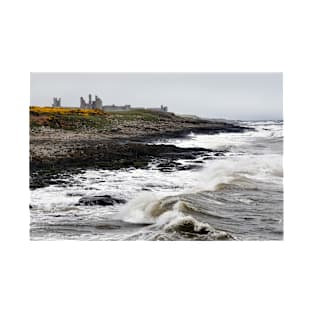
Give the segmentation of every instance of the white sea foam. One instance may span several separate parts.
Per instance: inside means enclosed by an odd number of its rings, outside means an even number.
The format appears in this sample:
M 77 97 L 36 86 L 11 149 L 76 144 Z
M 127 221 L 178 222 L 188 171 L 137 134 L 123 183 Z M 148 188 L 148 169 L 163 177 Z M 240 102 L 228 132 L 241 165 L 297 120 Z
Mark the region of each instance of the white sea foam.
M 166 235 L 162 232 L 175 234 L 178 233 L 187 233 L 191 235 L 204 236 L 206 240 L 225 239 L 234 238 L 226 232 L 214 229 L 210 224 L 199 221 L 191 215 L 186 215 L 184 212 L 188 205 L 183 201 L 176 199 L 173 197 L 156 200 L 155 195 L 142 194 L 134 201 L 132 201 L 125 206 L 119 216 L 123 218 L 124 221 L 136 223 L 151 223 L 152 225 L 144 230 L 142 230 L 135 234 L 131 235 L 129 239 L 147 239 L 154 240 L 158 239 L 169 240 L 172 238 L 170 234 Z M 153 202 L 148 202 L 150 198 Z
M 245 190 L 255 188 L 260 185 L 262 189 L 272 186 L 282 186 L 283 169 L 282 167 L 281 144 L 282 127 L 271 123 L 252 124 L 258 131 L 244 133 L 205 135 L 197 135 L 191 134 L 187 140 L 171 140 L 167 143 L 187 147 L 200 146 L 212 149 L 230 149 L 229 153 L 204 161 L 202 170 L 176 171 L 169 173 L 159 171 L 155 169 L 136 169 L 113 171 L 102 170 L 92 171 L 72 176 L 68 184 L 37 189 L 32 191 L 31 202 L 32 221 L 48 223 L 57 219 L 51 213 L 60 216 L 82 219 L 100 220 L 108 215 L 125 222 L 137 224 L 150 224 L 140 236 L 147 238 L 147 231 L 151 230 L 151 238 L 173 238 L 173 233 L 188 230 L 193 233 L 201 235 L 207 231 L 212 238 L 222 234 L 214 230 L 213 226 L 201 219 L 201 214 L 207 214 L 206 218 L 213 217 L 223 218 L 232 215 L 227 210 L 222 212 L 213 208 L 223 208 L 224 198 L 215 197 L 219 192 L 228 196 L 223 190 L 228 186 L 240 192 L 236 199 L 246 205 L 254 203 L 254 198 L 250 199 L 245 198 Z M 107 194 L 126 200 L 128 204 L 105 207 L 79 207 L 75 206 L 81 196 L 100 195 Z M 197 202 L 202 193 L 213 195 L 204 199 L 204 206 Z M 185 160 L 186 164 L 193 160 Z M 191 196 L 186 198 L 186 193 Z
M 210 224 L 199 221 L 192 215 L 195 213 L 202 213 L 208 216 L 212 215 L 209 207 L 205 210 L 198 208 L 192 204 L 186 202 L 180 199 L 185 194 L 196 193 L 204 191 L 208 191 L 215 192 L 227 185 L 236 185 L 246 189 L 255 188 L 258 182 L 264 182 L 282 184 L 282 163 L 281 156 L 277 155 L 260 155 L 258 156 L 241 156 L 224 159 L 218 159 L 209 161 L 203 170 L 193 175 L 195 175 L 188 186 L 175 196 L 164 193 L 146 192 L 141 193 L 122 207 L 117 217 L 124 221 L 132 223 L 148 223 L 157 229 L 167 232 L 189 232 L 197 234 L 201 234 L 210 233 L 211 238 L 228 238 L 229 234 L 216 231 Z M 249 204 L 253 202 L 246 199 L 244 203 Z
M 161 197 L 157 193 L 149 192 L 141 192 L 138 196 L 131 200 L 125 205 L 121 207 L 119 212 L 116 217 L 128 222 L 135 223 L 153 223 L 159 207 L 160 207 L 160 201 Z
M 167 142 L 159 142 L 165 144 L 174 144 L 180 147 L 200 147 L 212 149 L 224 149 L 232 151 L 237 152 L 239 148 L 245 147 L 253 142 L 257 138 L 263 138 L 274 137 L 280 138 L 283 134 L 282 126 L 271 121 L 267 123 L 262 122 L 252 123 L 247 122 L 245 126 L 252 127 L 256 130 L 254 131 L 248 131 L 241 133 L 221 133 L 213 135 L 189 134 L 188 139 L 177 139 L 171 140 Z
M 253 181 L 268 181 L 281 183 L 281 179 L 283 171 L 282 166 L 282 157 L 278 155 L 267 155 L 265 156 L 243 156 L 226 159 L 216 160 L 209 162 L 203 170 L 199 174 L 198 181 L 198 185 L 193 188 L 196 190 L 207 190 L 214 191 L 218 189 L 220 185 L 232 183 L 241 184 L 253 183 Z
M 205 191 L 217 191 L 230 184 L 239 186 L 242 188 L 255 188 L 258 183 L 282 184 L 283 169 L 282 166 L 282 156 L 279 154 L 236 154 L 230 157 L 218 158 L 209 161 L 204 164 L 204 168 L 198 172 L 188 173 L 183 173 L 183 177 L 185 182 L 183 186 L 177 190 L 177 195 L 187 193 L 195 193 Z M 202 212 L 196 208 L 186 203 L 178 198 L 173 197 L 173 192 L 169 193 L 165 192 L 163 193 L 149 192 L 141 193 L 123 207 L 119 215 L 121 219 L 128 222 L 141 223 L 154 223 L 160 227 L 166 225 L 173 225 L 177 222 L 189 216 L 188 211 Z M 251 140 L 255 141 L 255 137 L 270 136 L 270 131 L 280 131 L 282 127 L 274 125 L 266 125 L 265 130 L 263 124 L 257 127 L 257 132 L 249 132 L 241 134 L 220 134 L 211 136 L 205 135 L 198 135 L 194 137 L 194 143 L 190 140 L 185 141 L 183 140 L 174 142 L 183 146 L 202 145 L 207 148 L 225 147 L 228 145 L 233 145 L 239 147 L 245 144 Z M 181 173 L 173 173 L 171 176 L 163 175 L 163 182 L 180 180 Z

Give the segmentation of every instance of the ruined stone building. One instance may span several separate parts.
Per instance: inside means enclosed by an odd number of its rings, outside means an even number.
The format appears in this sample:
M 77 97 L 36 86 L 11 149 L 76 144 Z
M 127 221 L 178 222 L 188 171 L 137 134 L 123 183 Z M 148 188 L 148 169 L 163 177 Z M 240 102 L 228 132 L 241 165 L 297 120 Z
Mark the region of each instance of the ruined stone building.
M 52 107 L 61 107 L 61 98 L 57 99 L 59 98 L 55 97 L 53 99 Z
M 162 105 L 159 107 L 150 108 L 142 107 L 130 107 L 132 106 L 128 104 L 124 105 L 117 105 L 113 104 L 111 105 L 104 105 L 103 108 L 104 111 L 112 112 L 113 111 L 120 111 L 139 110 L 146 110 L 144 109 L 155 111 L 163 112 L 167 112 L 169 107 Z
M 131 105 L 128 104 L 119 106 L 114 104 L 110 105 L 107 105 L 103 106 L 103 110 L 110 112 L 111 111 L 126 111 L 131 110 Z
M 149 110 L 163 112 L 168 112 L 168 107 L 163 105 L 159 106 L 161 107 L 152 108 L 148 108 Z
M 92 95 L 90 93 L 88 96 L 88 102 L 82 97 L 80 97 L 80 108 L 83 109 L 98 109 L 110 112 L 119 111 L 140 110 L 149 110 L 163 112 L 168 112 L 168 107 L 164 105 L 162 105 L 159 107 L 154 107 L 150 108 L 144 107 L 133 107 L 129 104 L 121 105 L 114 105 L 116 104 L 108 105 L 103 105 L 102 99 L 97 96 L 95 96 L 95 100 L 92 99 Z M 61 98 L 54 97 L 52 107 L 61 107 Z M 76 108 L 74 107 L 66 107 L 69 108 Z
M 168 112 L 168 107 L 163 105 L 161 105 L 161 111 Z
M 93 102 L 92 97 L 92 96 L 93 95 L 89 94 L 88 99 L 88 103 L 85 101 L 83 97 L 80 97 L 80 108 L 85 109 L 102 109 L 102 100 L 97 96 L 95 96 L 95 100 Z

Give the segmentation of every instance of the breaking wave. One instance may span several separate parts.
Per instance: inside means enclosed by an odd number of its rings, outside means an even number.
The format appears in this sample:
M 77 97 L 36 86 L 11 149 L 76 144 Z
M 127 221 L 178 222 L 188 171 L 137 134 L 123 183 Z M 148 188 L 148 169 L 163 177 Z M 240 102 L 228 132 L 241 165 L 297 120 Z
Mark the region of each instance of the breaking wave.
M 144 192 L 140 194 L 135 198 L 122 207 L 117 217 L 123 221 L 130 223 L 141 223 L 150 225 L 147 230 L 154 229 L 154 233 L 159 239 L 160 234 L 176 233 L 198 236 L 205 236 L 206 240 L 211 239 L 211 240 L 224 238 L 229 239 L 233 238 L 230 234 L 222 230 L 216 230 L 213 225 L 199 221 L 198 218 L 199 214 L 204 214 L 208 217 L 221 218 L 225 217 L 210 210 L 209 203 L 206 208 L 196 206 L 197 201 L 186 201 L 181 199 L 187 195 L 191 198 L 196 199 L 204 192 L 216 192 L 231 187 L 239 189 L 252 190 L 257 189 L 259 183 L 273 182 L 277 181 L 277 184 L 281 184 L 282 174 L 282 160 L 280 156 L 274 156 L 257 156 L 241 157 L 229 159 L 220 159 L 210 162 L 198 175 L 193 186 L 189 186 L 181 193 L 174 196 L 169 196 L 165 194 L 153 192 Z M 249 204 L 248 199 L 245 203 Z
M 110 171 L 106 170 L 92 170 L 70 177 L 66 186 L 51 186 L 33 191 L 31 200 L 32 238 L 83 238 L 111 240 L 177 240 L 266 239 L 278 239 L 282 237 L 283 218 L 282 213 L 283 205 L 282 126 L 275 122 L 254 122 L 245 124 L 257 130 L 252 132 L 209 135 L 192 134 L 186 139 L 171 140 L 167 143 L 185 147 L 202 147 L 210 149 L 226 149 L 223 154 L 200 158 L 196 160 L 180 160 L 188 164 L 194 162 L 201 163 L 202 169 L 167 172 L 160 171 L 155 168 Z M 91 196 L 104 193 L 128 201 L 125 205 L 107 206 L 75 206 L 82 196 Z
M 281 156 L 274 155 L 272 156 L 253 156 L 228 159 L 215 160 L 214 162 L 209 163 L 205 169 L 199 173 L 197 184 L 191 191 L 200 191 L 204 190 L 211 191 L 216 191 L 222 189 L 227 185 L 232 184 L 247 188 L 255 188 L 258 182 L 262 181 L 266 182 L 267 181 L 281 183 L 281 179 L 283 175 L 282 160 Z
M 126 222 L 131 223 L 136 223 L 150 224 L 146 231 L 142 231 L 138 234 L 132 235 L 137 239 L 145 234 L 144 239 L 148 239 L 147 236 L 152 229 L 154 234 L 150 239 L 154 240 L 158 239 L 162 235 L 164 240 L 174 239 L 169 234 L 182 234 L 199 237 L 198 239 L 208 240 L 235 239 L 231 235 L 223 231 L 217 230 L 209 224 L 197 220 L 192 214 L 201 211 L 185 202 L 179 199 L 180 198 L 171 196 L 162 198 L 154 193 L 150 193 L 144 192 L 135 199 L 131 201 L 121 209 L 117 217 Z M 209 211 L 207 215 L 211 215 Z

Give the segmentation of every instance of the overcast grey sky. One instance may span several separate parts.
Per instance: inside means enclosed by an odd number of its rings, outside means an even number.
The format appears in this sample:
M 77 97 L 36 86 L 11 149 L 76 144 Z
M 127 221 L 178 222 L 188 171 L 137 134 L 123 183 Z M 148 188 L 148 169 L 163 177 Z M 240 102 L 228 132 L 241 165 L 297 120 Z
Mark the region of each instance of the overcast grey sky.
M 282 73 L 31 73 L 31 90 L 30 105 L 51 106 L 53 97 L 61 97 L 62 106 L 79 106 L 80 96 L 82 96 L 87 100 L 89 93 L 99 96 L 106 105 L 113 104 L 120 105 L 129 103 L 133 106 L 156 107 L 162 104 L 167 105 L 170 112 L 199 115 L 203 117 L 237 119 L 282 119 L 283 102 Z

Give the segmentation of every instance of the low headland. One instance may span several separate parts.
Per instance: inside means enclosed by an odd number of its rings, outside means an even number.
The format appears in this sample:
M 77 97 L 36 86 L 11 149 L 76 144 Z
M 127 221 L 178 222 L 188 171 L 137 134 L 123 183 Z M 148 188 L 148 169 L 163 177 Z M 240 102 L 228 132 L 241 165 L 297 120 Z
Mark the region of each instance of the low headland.
M 102 110 L 65 108 L 37 107 L 30 107 L 30 188 L 33 189 L 49 185 L 62 183 L 62 177 L 70 172 L 80 171 L 88 169 L 118 169 L 131 167 L 140 168 L 146 167 L 152 160 L 157 159 L 160 163 L 160 171 L 173 168 L 180 170 L 189 169 L 176 161 L 180 159 L 193 159 L 209 153 L 222 153 L 226 151 L 216 151 L 200 148 L 181 148 L 173 145 L 155 144 L 153 142 L 173 138 L 184 137 L 191 133 L 212 134 L 223 132 L 242 132 L 248 129 L 231 122 L 225 121 L 203 119 L 193 116 L 180 116 L 173 113 L 141 109 L 128 111 L 106 112 Z

